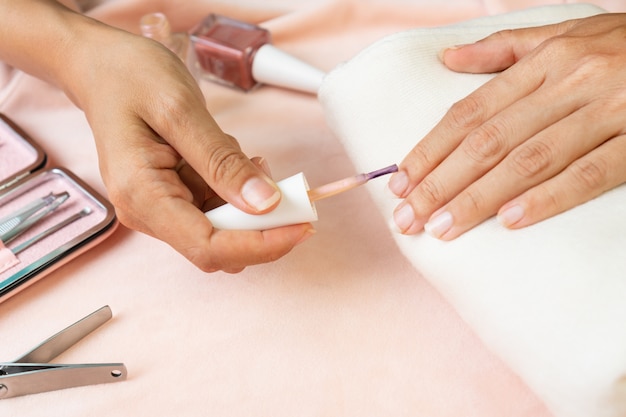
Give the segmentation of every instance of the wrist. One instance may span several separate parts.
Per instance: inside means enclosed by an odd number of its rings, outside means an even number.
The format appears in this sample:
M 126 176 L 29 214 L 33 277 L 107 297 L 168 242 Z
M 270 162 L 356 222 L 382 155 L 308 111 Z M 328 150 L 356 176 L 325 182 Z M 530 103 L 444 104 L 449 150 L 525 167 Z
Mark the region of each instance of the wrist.
M 97 38 L 99 33 L 106 31 L 113 32 L 117 30 L 74 11 L 54 1 L 38 0 L 0 0 L 0 60 L 61 88 L 76 104 L 80 105 L 77 94 L 80 90 L 86 68 L 89 68 L 89 54 L 94 55 L 98 50 L 96 45 L 92 44 L 92 39 Z

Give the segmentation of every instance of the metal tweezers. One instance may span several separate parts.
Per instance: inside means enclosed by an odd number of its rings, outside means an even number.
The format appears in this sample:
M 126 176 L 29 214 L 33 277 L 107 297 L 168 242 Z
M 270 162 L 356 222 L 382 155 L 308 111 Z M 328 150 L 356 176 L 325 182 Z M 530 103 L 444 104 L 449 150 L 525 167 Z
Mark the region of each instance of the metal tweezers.
M 82 364 L 51 364 L 47 363 L 75 344 L 83 338 L 109 320 L 112 316 L 111 308 L 105 306 L 59 332 L 13 362 L 0 363 L 0 399 L 88 385 L 114 382 L 126 380 L 127 372 L 125 365 L 121 363 Z
M 38 199 L 29 204 L 7 217 L 0 219 L 0 241 L 7 244 L 31 227 L 48 214 L 55 210 L 64 202 L 69 198 L 69 193 L 64 192 L 57 194 L 50 194 L 44 197 Z

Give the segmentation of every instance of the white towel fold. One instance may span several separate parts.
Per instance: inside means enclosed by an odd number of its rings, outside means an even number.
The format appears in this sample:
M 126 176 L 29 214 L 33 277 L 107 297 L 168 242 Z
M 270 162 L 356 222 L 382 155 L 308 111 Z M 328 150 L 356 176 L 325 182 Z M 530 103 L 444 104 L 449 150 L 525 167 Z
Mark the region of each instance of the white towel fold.
M 489 347 L 520 375 L 558 417 L 614 417 L 626 415 L 626 187 L 622 186 L 574 209 L 530 227 L 515 231 L 506 230 L 492 218 L 452 242 L 441 242 L 423 234 L 412 236 L 395 235 L 398 246 L 415 267 L 438 288 Z M 478 19 L 451 26 L 408 31 L 384 38 L 329 73 L 319 94 L 329 123 L 344 144 L 357 169 L 361 171 L 399 161 L 436 123 L 450 106 L 493 76 L 460 74 L 447 70 L 437 59 L 437 52 L 445 47 L 472 42 L 500 29 L 546 24 L 601 13 L 600 9 L 585 4 L 544 7 Z M 368 184 L 376 204 L 388 219 L 397 203 L 384 189 L 384 181 Z

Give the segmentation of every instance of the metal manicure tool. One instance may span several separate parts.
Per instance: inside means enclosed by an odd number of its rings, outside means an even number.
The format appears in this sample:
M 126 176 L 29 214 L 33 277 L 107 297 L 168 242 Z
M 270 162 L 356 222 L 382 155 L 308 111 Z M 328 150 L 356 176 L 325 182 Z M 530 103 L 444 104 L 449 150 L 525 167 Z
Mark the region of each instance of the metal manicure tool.
M 0 241 L 7 244 L 14 239 L 27 230 L 48 214 L 55 210 L 64 202 L 69 198 L 69 193 L 64 192 L 57 194 L 50 194 L 44 197 L 38 199 L 27 205 L 16 212 L 4 218 L 0 219 Z
M 83 338 L 106 322 L 113 316 L 109 306 L 105 306 L 59 332 L 13 362 L 0 363 L 0 399 L 88 385 L 115 382 L 125 380 L 127 376 L 127 371 L 124 363 L 74 364 L 49 364 L 48 362 L 75 344 Z
M 41 232 L 37 235 L 24 242 L 10 250 L 16 255 L 27 249 L 36 243 L 49 236 L 53 234 L 72 223 L 88 215 L 92 212 L 90 208 L 86 207 L 80 211 L 68 217 L 62 221 Z

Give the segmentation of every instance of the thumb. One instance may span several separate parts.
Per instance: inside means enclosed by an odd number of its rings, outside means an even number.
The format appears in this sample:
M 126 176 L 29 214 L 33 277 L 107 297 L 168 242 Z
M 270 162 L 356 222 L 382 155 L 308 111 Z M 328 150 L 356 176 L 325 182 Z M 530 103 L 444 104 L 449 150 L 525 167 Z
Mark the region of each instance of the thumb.
M 548 39 L 566 32 L 578 22 L 578 20 L 570 20 L 561 23 L 537 27 L 502 31 L 496 32 L 472 44 L 454 46 L 444 49 L 440 54 L 441 61 L 450 69 L 457 72 L 474 73 L 489 73 L 498 72 L 510 67 L 542 43 Z
M 228 202 L 247 213 L 258 214 L 270 211 L 277 205 L 281 197 L 280 190 L 272 179 L 256 164 L 243 153 L 237 141 L 231 136 L 223 132 L 207 112 L 199 117 L 189 117 L 199 123 L 185 123 L 186 131 L 175 135 L 177 139 L 174 146 L 188 164 L 193 167 L 215 193 Z
M 205 153 L 206 161 L 198 161 L 200 167 L 204 167 L 204 172 L 201 173 L 211 188 L 222 198 L 245 212 L 256 214 L 271 211 L 280 201 L 281 193 L 274 181 L 264 171 L 262 167 L 250 160 L 242 151 L 234 138 L 222 132 L 213 138 Z

